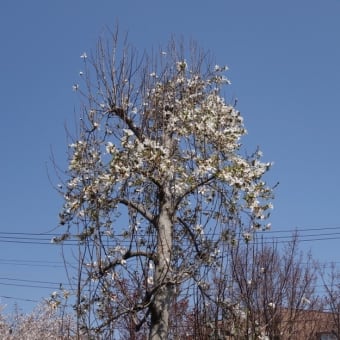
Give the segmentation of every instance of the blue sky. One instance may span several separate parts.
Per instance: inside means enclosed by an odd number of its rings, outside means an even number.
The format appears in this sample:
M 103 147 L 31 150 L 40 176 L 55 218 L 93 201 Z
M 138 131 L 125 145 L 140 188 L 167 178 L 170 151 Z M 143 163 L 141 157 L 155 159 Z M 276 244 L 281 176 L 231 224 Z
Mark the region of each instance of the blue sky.
M 250 152 L 260 145 L 266 160 L 276 163 L 267 178 L 272 185 L 279 181 L 272 217 L 273 231 L 301 229 L 301 239 L 307 239 L 307 234 L 313 234 L 312 241 L 300 243 L 304 250 L 311 248 L 314 257 L 322 262 L 340 261 L 337 251 L 340 241 L 335 233 L 340 232 L 339 211 L 339 199 L 340 91 L 340 0 L 288 0 L 284 1 L 262 0 L 163 1 L 159 0 L 92 1 L 88 0 L 28 1 L 2 0 L 0 6 L 0 115 L 1 193 L 0 254 L 0 301 L 11 306 L 15 302 L 24 308 L 31 308 L 34 302 L 5 298 L 8 297 L 37 300 L 47 295 L 60 282 L 66 282 L 59 247 L 35 243 L 17 237 L 43 238 L 39 236 L 21 234 L 47 232 L 57 225 L 61 201 L 48 179 L 48 169 L 53 170 L 50 159 L 51 149 L 60 167 L 65 166 L 66 150 L 65 124 L 72 125 L 79 100 L 71 89 L 82 66 L 80 54 L 94 48 L 98 36 L 118 23 L 122 31 L 129 31 L 129 40 L 141 50 L 165 44 L 172 34 L 196 41 L 215 55 L 218 62 L 229 66 L 232 85 L 229 90 L 228 98 L 238 98 L 238 107 L 242 113 L 249 133 L 244 142 Z M 319 241 L 315 239 L 327 237 L 331 240 Z M 305 230 L 317 227 L 321 230 Z M 34 288 L 40 285 L 48 288 Z

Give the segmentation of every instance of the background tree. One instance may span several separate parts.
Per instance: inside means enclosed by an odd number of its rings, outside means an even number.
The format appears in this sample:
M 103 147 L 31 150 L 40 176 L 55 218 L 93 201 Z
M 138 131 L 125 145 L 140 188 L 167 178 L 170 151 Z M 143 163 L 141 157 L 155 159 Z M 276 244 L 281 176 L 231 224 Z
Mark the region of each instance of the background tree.
M 204 301 L 199 293 L 192 291 L 191 300 L 178 298 L 171 306 L 168 339 L 225 339 L 229 336 L 235 339 L 297 339 L 314 338 L 318 332 L 326 331 L 336 336 L 336 325 L 337 312 L 332 311 L 329 305 L 325 305 L 326 313 L 317 313 L 321 308 L 315 289 L 315 278 L 316 270 L 312 259 L 299 253 L 295 238 L 283 249 L 276 244 L 258 239 L 256 244 L 252 241 L 246 246 L 236 242 L 230 250 L 237 254 L 237 264 L 242 264 L 248 263 L 250 268 L 247 276 L 243 279 L 243 265 L 236 278 L 233 278 L 233 268 L 240 269 L 230 261 L 228 267 L 229 275 L 225 275 L 225 280 L 221 280 L 218 275 L 210 282 L 211 290 L 215 291 L 215 303 L 209 303 L 209 299 Z M 65 310 L 67 300 L 63 302 L 67 292 L 63 289 L 60 294 L 54 292 L 48 302 L 41 303 L 32 313 L 25 314 L 16 309 L 15 313 L 8 315 L 2 309 L 0 315 L 0 338 L 9 340 L 14 339 L 88 339 L 87 335 L 81 336 L 77 335 L 75 318 Z M 144 340 L 148 338 L 148 328 L 145 323 L 137 333 L 132 313 L 124 318 L 120 318 L 115 326 L 119 331 L 119 338 Z M 329 280 L 333 277 L 333 299 L 337 298 L 336 291 L 338 281 L 336 275 L 328 275 L 323 278 Z M 289 309 L 289 303 L 283 302 L 278 306 L 273 304 L 274 299 L 279 305 L 281 300 L 286 301 L 285 296 L 295 297 L 288 301 L 294 301 Z M 256 262 L 253 257 L 249 257 L 249 261 L 245 261 L 245 254 L 256 254 Z M 245 285 L 243 292 L 248 290 L 247 294 L 240 294 L 239 285 Z M 234 258 L 230 253 L 222 257 L 230 260 Z M 290 275 L 295 276 L 301 279 L 290 280 Z M 282 275 L 283 284 L 276 278 Z M 261 280 L 253 273 L 260 273 Z M 331 272 L 337 273 L 334 265 Z M 101 339 L 99 334 L 92 339 Z M 254 247 L 256 252 L 248 251 Z M 266 277 L 265 272 L 264 268 L 268 269 Z M 264 278 L 268 284 L 263 283 Z
M 5 313 L 5 308 L 1 308 L 0 321 L 0 338 L 6 340 L 14 340 L 18 339 L 31 340 L 42 340 L 51 339 L 70 340 L 79 339 L 76 334 L 76 324 L 75 320 L 71 314 L 62 312 L 59 307 L 54 304 L 55 300 L 46 303 L 46 301 L 39 303 L 31 313 L 24 313 L 17 309 L 12 313 Z
M 281 246 L 268 238 L 257 237 L 245 243 L 241 242 L 234 242 L 223 256 L 224 262 L 223 271 L 215 272 L 215 277 L 210 283 L 215 292 L 215 303 L 211 303 L 211 300 L 201 300 L 196 304 L 195 318 L 191 329 L 192 339 L 207 339 L 209 336 L 214 339 L 223 339 L 230 335 L 234 339 L 293 339 L 312 338 L 320 328 L 320 322 L 324 323 L 323 316 L 315 311 L 322 311 L 322 302 L 316 291 L 316 285 L 318 277 L 317 267 L 310 255 L 304 256 L 298 249 L 298 240 L 295 235 L 285 246 Z
M 324 299 L 325 305 L 325 311 L 331 315 L 331 322 L 330 328 L 335 339 L 340 339 L 340 273 L 335 263 L 332 263 L 329 270 L 325 267 L 320 269 L 320 275 L 325 291 Z
M 150 339 L 166 339 L 169 334 L 169 312 L 177 299 L 189 298 L 194 289 L 200 297 L 214 303 L 215 292 L 211 291 L 209 283 L 223 261 L 224 247 L 228 246 L 230 233 L 240 229 L 248 235 L 263 227 L 271 206 L 272 191 L 261 178 L 271 165 L 260 161 L 261 154 L 259 150 L 249 156 L 242 156 L 240 138 L 246 133 L 240 113 L 224 99 L 223 88 L 230 83 L 224 74 L 227 68 L 216 65 L 210 55 L 193 44 L 188 48 L 173 41 L 157 53 L 140 55 L 124 38 L 120 45 L 117 31 L 111 35 L 108 43 L 99 40 L 95 53 L 90 57 L 84 52 L 83 85 L 74 84 L 74 89 L 81 93 L 85 100 L 77 133 L 69 146 L 69 165 L 62 191 L 65 203 L 60 216 L 60 224 L 66 226 L 65 234 L 55 238 L 55 242 L 76 238 L 80 246 L 76 310 L 83 329 L 88 334 L 100 334 L 108 339 L 114 335 L 120 318 L 132 320 L 136 330 L 148 325 Z
M 307 311 L 318 310 L 320 306 L 320 301 L 315 291 L 317 279 L 317 268 L 310 255 L 304 256 L 298 250 L 298 241 L 295 235 L 288 244 L 279 248 L 277 243 L 262 239 L 256 239 L 254 243 L 250 242 L 234 249 L 231 254 L 233 267 L 232 272 L 233 285 L 235 296 L 233 300 L 239 299 L 239 305 L 244 311 L 244 321 L 247 326 L 246 331 L 256 335 L 266 334 L 271 339 L 298 339 L 305 336 L 311 337 L 315 331 L 314 325 L 308 323 L 308 329 L 303 329 L 302 325 L 306 319 Z

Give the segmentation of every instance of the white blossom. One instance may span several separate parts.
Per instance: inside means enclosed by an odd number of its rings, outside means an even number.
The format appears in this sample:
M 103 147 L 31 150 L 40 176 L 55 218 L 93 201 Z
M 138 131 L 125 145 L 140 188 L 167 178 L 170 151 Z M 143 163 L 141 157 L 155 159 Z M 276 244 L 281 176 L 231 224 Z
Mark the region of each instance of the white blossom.
M 245 241 L 248 242 L 252 239 L 252 237 L 251 233 L 247 232 L 244 232 L 243 235 L 242 235 Z
M 202 235 L 204 234 L 204 230 L 202 225 L 196 225 L 195 228 L 195 230 L 198 235 Z
M 309 299 L 304 296 L 303 296 L 301 300 L 302 303 L 309 305 L 311 304 L 311 301 Z
M 106 147 L 106 152 L 109 154 L 114 154 L 116 151 L 116 149 L 112 142 L 108 141 L 110 142 L 107 142 Z
M 271 302 L 269 302 L 268 305 L 270 308 L 275 309 L 275 305 L 276 307 L 275 303 Z
M 129 136 L 133 136 L 134 134 L 132 130 L 129 129 L 125 129 L 123 130 L 126 135 Z
M 264 230 L 270 230 L 271 228 L 271 223 L 267 223 L 264 227 Z
M 178 72 L 183 71 L 187 68 L 187 64 L 185 60 L 181 61 L 180 61 L 176 63 L 176 66 Z

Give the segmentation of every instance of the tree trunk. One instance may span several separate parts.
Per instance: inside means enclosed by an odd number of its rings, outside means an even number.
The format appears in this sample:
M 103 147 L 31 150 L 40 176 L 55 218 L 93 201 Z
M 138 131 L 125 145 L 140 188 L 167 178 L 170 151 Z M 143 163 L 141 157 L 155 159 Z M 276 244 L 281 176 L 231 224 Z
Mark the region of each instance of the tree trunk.
M 170 264 L 172 245 L 172 231 L 171 204 L 169 199 L 162 204 L 158 222 L 157 253 L 157 259 L 155 262 L 154 284 L 157 289 L 154 294 L 154 298 L 150 306 L 151 318 L 150 334 L 149 339 L 152 340 L 162 340 L 167 339 L 169 324 L 169 312 L 172 300 L 173 292 L 173 286 L 169 279 L 171 272 Z

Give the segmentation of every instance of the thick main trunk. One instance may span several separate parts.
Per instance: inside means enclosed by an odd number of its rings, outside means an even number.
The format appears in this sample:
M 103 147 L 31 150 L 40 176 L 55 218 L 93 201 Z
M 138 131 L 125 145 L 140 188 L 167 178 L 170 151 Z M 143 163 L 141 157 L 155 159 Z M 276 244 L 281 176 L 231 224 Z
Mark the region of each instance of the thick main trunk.
M 168 338 L 169 320 L 169 310 L 171 303 L 172 296 L 171 287 L 164 286 L 156 295 L 151 307 L 151 323 L 149 340 L 164 340 Z
M 170 264 L 172 244 L 172 230 L 171 207 L 170 202 L 164 202 L 160 211 L 158 227 L 157 248 L 157 260 L 155 264 L 154 285 L 158 288 L 155 293 L 154 298 L 150 306 L 151 318 L 150 334 L 149 339 L 152 340 L 162 340 L 167 339 L 169 324 L 169 312 L 172 300 L 173 287 L 169 279 L 171 271 Z

